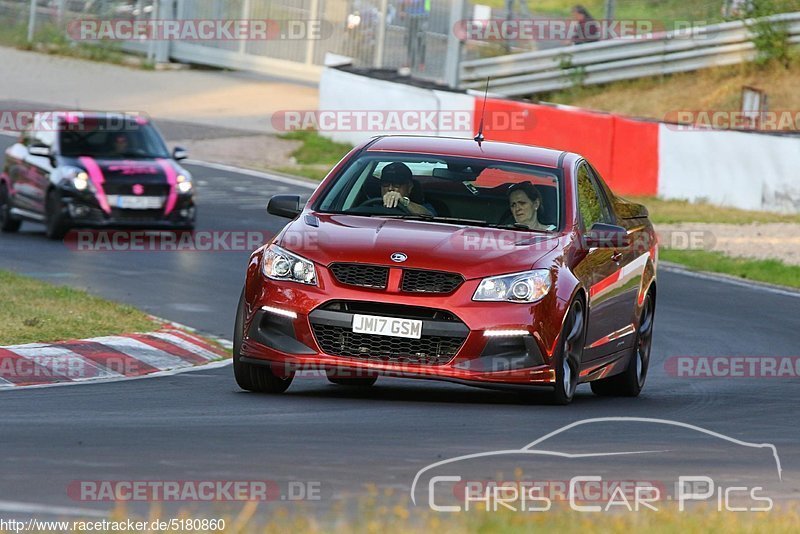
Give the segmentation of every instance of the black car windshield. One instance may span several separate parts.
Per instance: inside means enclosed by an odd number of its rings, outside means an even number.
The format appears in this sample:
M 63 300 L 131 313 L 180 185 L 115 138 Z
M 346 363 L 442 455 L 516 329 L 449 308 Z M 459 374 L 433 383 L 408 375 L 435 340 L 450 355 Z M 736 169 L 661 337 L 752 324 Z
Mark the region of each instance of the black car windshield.
M 64 125 L 59 134 L 59 146 L 61 155 L 69 157 L 91 156 L 89 157 L 134 159 L 139 158 L 168 158 L 169 154 L 167 147 L 154 127 L 148 123 L 140 123 L 133 120 L 115 121 L 101 120 L 96 124 L 87 119 Z
M 320 212 L 375 217 L 420 219 L 449 224 L 508 228 L 521 230 L 550 232 L 559 228 L 561 219 L 561 203 L 560 172 L 550 168 L 488 160 L 463 158 L 450 156 L 385 153 L 367 153 L 354 160 L 323 193 L 313 208 Z

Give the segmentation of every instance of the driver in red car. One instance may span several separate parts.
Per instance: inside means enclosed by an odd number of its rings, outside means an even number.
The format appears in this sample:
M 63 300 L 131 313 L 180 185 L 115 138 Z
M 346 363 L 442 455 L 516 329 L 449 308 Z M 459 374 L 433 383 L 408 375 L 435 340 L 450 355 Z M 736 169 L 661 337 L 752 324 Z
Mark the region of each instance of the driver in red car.
M 395 208 L 399 205 L 405 207 L 411 214 L 434 216 L 433 210 L 429 207 L 412 201 L 409 196 L 412 190 L 415 185 L 412 178 L 412 172 L 407 165 L 401 162 L 395 162 L 385 166 L 382 170 L 380 178 L 381 188 L 381 193 L 384 207 L 389 208 Z

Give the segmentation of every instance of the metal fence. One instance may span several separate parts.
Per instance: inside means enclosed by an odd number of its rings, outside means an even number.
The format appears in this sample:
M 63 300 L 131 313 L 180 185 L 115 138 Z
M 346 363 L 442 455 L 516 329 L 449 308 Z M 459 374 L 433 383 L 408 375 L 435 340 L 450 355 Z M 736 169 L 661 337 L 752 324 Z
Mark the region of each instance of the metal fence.
M 444 83 L 449 65 L 458 65 L 458 47 L 452 48 L 451 20 L 456 8 L 460 19 L 467 0 L 309 0 L 0 0 L 0 23 L 7 27 L 28 28 L 31 37 L 40 36 L 43 32 L 50 36 L 57 30 L 64 31 L 71 21 L 88 18 L 118 20 L 176 19 L 181 20 L 272 20 L 285 27 L 287 23 L 316 21 L 322 27 L 318 38 L 284 38 L 283 34 L 267 40 L 126 41 L 119 44 L 123 49 L 148 54 L 156 61 L 173 60 L 228 68 L 252 70 L 316 80 L 328 54 L 351 58 L 355 67 L 398 69 L 405 67 L 413 77 Z M 455 83 L 457 70 L 450 66 L 451 83 Z
M 706 68 L 737 64 L 755 59 L 757 51 L 752 41 L 753 37 L 748 22 L 736 21 L 691 29 L 687 33 L 670 32 L 651 39 L 616 39 L 539 51 L 466 61 L 461 64 L 461 87 L 479 89 L 484 87 L 487 77 L 491 77 L 491 92 L 507 96 L 525 96 L 580 85 L 602 84 L 616 81 L 690 71 Z M 785 27 L 791 44 L 800 43 L 800 12 L 773 16 L 767 19 L 773 24 Z
M 321 26 L 320 38 L 227 40 L 164 40 L 144 39 L 119 43 L 124 50 L 139 52 L 158 62 L 171 60 L 226 68 L 248 70 L 317 81 L 328 55 L 351 58 L 355 67 L 403 70 L 414 78 L 444 83 L 452 87 L 482 88 L 488 75 L 492 77 L 492 91 L 513 97 L 560 89 L 577 84 L 595 84 L 738 63 L 752 59 L 756 52 L 749 33 L 743 22 L 730 22 L 704 27 L 703 34 L 686 37 L 667 34 L 655 39 L 617 39 L 565 47 L 563 40 L 467 40 L 456 31 L 460 21 L 488 16 L 493 20 L 553 20 L 570 16 L 563 12 L 550 18 L 530 12 L 536 5 L 535 1 L 503 0 L 502 7 L 487 11 L 479 6 L 482 0 L 0 0 L 0 32 L 26 32 L 30 40 L 41 35 L 44 40 L 60 35 L 62 41 L 69 23 L 76 20 L 238 20 L 270 20 L 282 23 L 315 21 Z M 685 19 L 720 11 L 718 1 L 699 0 L 679 12 Z M 647 1 L 648 9 L 658 5 L 648 0 L 621 0 L 615 3 L 620 14 L 637 13 Z M 800 13 L 773 17 L 787 25 L 794 43 L 800 42 Z

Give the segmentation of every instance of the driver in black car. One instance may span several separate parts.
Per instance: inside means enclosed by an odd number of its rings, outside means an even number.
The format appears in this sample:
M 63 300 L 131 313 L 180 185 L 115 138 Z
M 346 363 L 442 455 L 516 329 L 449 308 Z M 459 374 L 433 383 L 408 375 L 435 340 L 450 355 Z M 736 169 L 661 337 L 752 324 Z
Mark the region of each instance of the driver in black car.
M 435 215 L 430 207 L 413 202 L 409 197 L 414 186 L 412 178 L 412 171 L 403 162 L 395 162 L 385 166 L 382 170 L 380 178 L 381 188 L 381 193 L 384 207 L 389 208 L 404 207 L 409 213 L 420 215 L 427 215 L 431 216 Z

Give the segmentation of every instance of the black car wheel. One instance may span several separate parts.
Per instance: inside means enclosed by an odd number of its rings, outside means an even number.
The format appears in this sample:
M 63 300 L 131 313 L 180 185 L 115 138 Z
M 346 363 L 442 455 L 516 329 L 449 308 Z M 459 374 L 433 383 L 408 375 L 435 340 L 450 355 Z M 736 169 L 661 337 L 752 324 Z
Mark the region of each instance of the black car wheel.
M 11 214 L 11 201 L 9 192 L 6 185 L 4 183 L 0 185 L 0 230 L 3 232 L 14 232 L 18 231 L 22 223 L 22 220 L 14 219 Z
M 586 334 L 586 318 L 584 305 L 580 299 L 575 299 L 569 307 L 561 335 L 559 347 L 556 357 L 556 383 L 551 398 L 554 404 L 565 405 L 571 402 L 578 384 L 580 369 Z
M 50 239 L 55 240 L 59 240 L 63 239 L 69 228 L 65 220 L 64 213 L 64 206 L 60 196 L 57 190 L 53 189 L 48 193 L 46 201 L 45 216 L 46 236 Z
M 241 350 L 244 334 L 244 318 L 245 308 L 244 291 L 240 297 L 235 321 L 233 345 L 233 369 L 236 382 L 244 390 L 261 393 L 282 393 L 289 387 L 294 377 L 294 371 L 288 377 L 280 377 L 274 374 L 269 365 L 255 365 L 247 363 L 241 361 Z
M 602 396 L 623 396 L 634 397 L 639 395 L 644 386 L 649 365 L 654 321 L 654 313 L 655 303 L 652 297 L 648 292 L 643 303 L 639 323 L 637 328 L 633 354 L 624 372 L 607 378 L 591 382 L 592 391 L 596 394 Z

